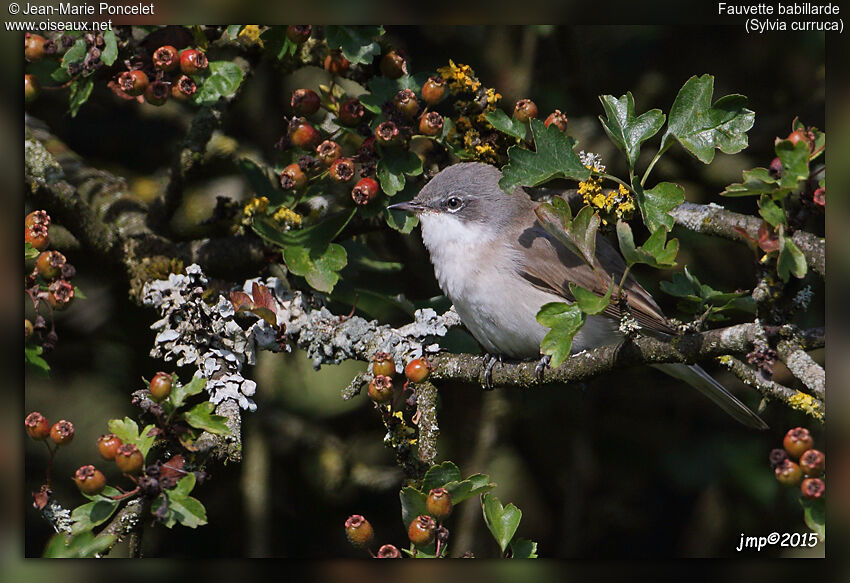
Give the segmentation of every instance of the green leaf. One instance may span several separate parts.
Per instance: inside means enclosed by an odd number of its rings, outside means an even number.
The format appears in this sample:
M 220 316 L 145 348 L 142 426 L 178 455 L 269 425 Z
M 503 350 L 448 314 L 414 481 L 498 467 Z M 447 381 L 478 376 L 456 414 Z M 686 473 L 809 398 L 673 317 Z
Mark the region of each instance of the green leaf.
M 775 145 L 775 151 L 782 164 L 782 174 L 780 180 L 780 184 L 785 187 L 793 188 L 797 185 L 798 181 L 808 179 L 809 175 L 809 157 L 810 153 L 808 145 L 805 140 L 801 140 L 794 144 L 788 140 L 778 140 Z
M 395 210 L 387 210 L 385 217 L 388 226 L 403 234 L 408 234 L 419 224 L 419 220 L 418 216 L 407 212 Z
M 660 286 L 661 290 L 675 297 L 682 298 L 685 303 L 678 305 L 680 309 L 689 313 L 697 313 L 703 311 L 707 306 L 714 312 L 735 309 L 753 313 L 755 307 L 752 299 L 746 291 L 734 292 L 723 292 L 701 283 L 685 266 L 684 273 L 675 273 L 671 282 L 661 281 Z
M 381 148 L 381 156 L 377 164 L 377 175 L 382 189 L 390 198 L 400 191 L 405 188 L 405 175 L 414 176 L 421 174 L 423 170 L 421 159 L 413 152 L 396 147 Z
M 36 258 L 40 255 L 40 251 L 34 247 L 31 243 L 25 241 L 25 260 L 31 260 Z
M 84 59 L 88 51 L 88 48 L 84 39 L 79 37 L 75 42 L 65 53 L 62 58 L 62 68 L 70 75 L 69 68 L 71 64 L 80 62 Z
M 826 504 L 824 498 L 811 500 L 800 498 L 800 502 L 804 510 L 804 520 L 806 524 L 812 531 L 816 533 L 822 542 L 825 538 Z
M 745 148 L 748 144 L 746 132 L 754 125 L 754 112 L 746 108 L 747 99 L 744 95 L 733 94 L 725 96 L 711 104 L 714 87 L 714 77 L 707 74 L 700 77 L 693 76 L 681 88 L 671 108 L 668 119 L 668 128 L 662 140 L 661 149 L 664 150 L 670 138 L 674 138 L 691 154 L 706 165 L 713 160 L 716 148 L 727 154 L 734 154 Z
M 43 558 L 88 558 L 104 552 L 115 544 L 117 536 L 104 534 L 95 536 L 90 530 L 70 537 L 60 533 L 54 535 L 48 543 L 43 554 Z
M 522 512 L 517 507 L 512 504 L 503 507 L 500 501 L 490 493 L 484 495 L 482 505 L 485 522 L 492 535 L 500 546 L 502 553 L 506 550 L 518 527 L 522 516 Z
M 627 222 L 619 220 L 616 227 L 620 250 L 628 266 L 642 263 L 658 269 L 675 266 L 675 261 L 678 251 L 679 244 L 677 239 L 666 241 L 667 231 L 662 227 L 655 230 L 641 247 L 635 247 L 633 232 Z
M 312 248 L 321 251 L 341 232 L 356 213 L 356 208 L 349 211 L 344 211 L 331 216 L 320 222 L 305 228 L 283 231 L 272 221 L 263 217 L 253 220 L 253 229 L 259 236 L 276 245 L 283 247 L 293 245 Z
M 231 61 L 211 61 L 209 65 L 209 76 L 198 83 L 199 87 L 193 98 L 194 102 L 199 105 L 213 105 L 221 98 L 229 98 L 235 94 L 244 78 L 244 73 L 238 65 Z
M 25 346 L 25 364 L 33 367 L 44 373 L 48 373 L 50 369 L 49 363 L 41 357 L 44 349 L 40 346 Z
M 339 279 L 338 272 L 347 265 L 347 257 L 345 249 L 340 245 L 331 243 L 323 252 L 312 252 L 308 248 L 296 246 L 289 246 L 283 249 L 283 259 L 290 271 L 294 274 L 305 278 L 308 284 L 315 289 L 329 294 Z
M 724 196 L 735 197 L 767 194 L 774 195 L 778 189 L 777 179 L 771 175 L 769 169 L 759 167 L 743 171 L 743 181 L 740 183 L 731 184 L 720 194 Z
M 496 109 L 485 114 L 487 121 L 496 129 L 521 141 L 525 139 L 527 132 L 527 125 L 513 117 L 508 116 L 505 112 L 500 109 Z
M 534 559 L 538 558 L 537 550 L 538 546 L 536 542 L 526 539 L 518 539 L 510 543 L 511 551 L 511 559 Z
M 286 34 L 287 26 L 273 26 L 261 33 L 261 40 L 263 41 L 264 53 L 274 56 L 277 60 L 281 60 L 289 56 L 294 55 L 297 50 L 298 45 L 290 40 Z
M 111 66 L 117 58 L 118 54 L 117 40 L 114 31 L 110 29 L 103 33 L 103 37 L 105 45 L 101 54 L 101 61 L 107 66 Z
M 428 493 L 432 489 L 443 487 L 446 483 L 454 481 L 460 481 L 462 477 L 460 470 L 452 461 L 446 461 L 440 464 L 432 466 L 426 473 L 423 479 L 422 491 Z
M 189 473 L 180 480 L 174 488 L 166 490 L 154 500 L 151 507 L 154 514 L 158 516 L 158 511 L 165 505 L 162 521 L 166 527 L 171 528 L 178 522 L 184 526 L 192 528 L 206 524 L 207 520 L 205 508 L 199 500 L 188 495 L 195 486 L 195 474 Z
M 201 393 L 204 389 L 206 383 L 206 379 L 202 377 L 193 377 L 189 383 L 184 385 L 179 383 L 175 376 L 172 391 L 169 396 L 169 401 L 175 410 L 181 407 L 185 402 L 188 397 Z
M 645 189 L 637 183 L 635 186 L 636 198 L 644 223 L 650 231 L 655 231 L 660 227 L 666 227 L 668 231 L 674 226 L 674 219 L 668 212 L 685 202 L 684 191 L 680 186 L 673 183 L 661 182 L 651 189 Z
M 426 499 L 426 495 L 420 491 L 409 486 L 402 489 L 399 494 L 401 503 L 402 517 L 403 524 L 405 529 L 409 528 L 411 522 L 419 515 L 427 515 Z
M 608 290 L 604 296 L 600 296 L 593 292 L 571 282 L 569 284 L 569 289 L 582 312 L 589 315 L 594 315 L 602 313 L 609 304 L 614 285 L 613 278 Z
M 541 353 L 552 356 L 551 365 L 554 369 L 561 365 L 569 356 L 573 339 L 584 324 L 586 316 L 576 304 L 570 305 L 563 302 L 551 302 L 542 306 L 536 317 L 537 321 L 542 325 L 551 329 L 541 341 Z
M 601 221 L 600 217 L 589 205 L 582 208 L 573 219 L 569 203 L 561 197 L 556 196 L 552 199 L 552 203 L 542 203 L 535 209 L 535 213 L 543 228 L 561 242 L 572 252 L 587 263 L 590 267 L 595 267 L 595 250 L 596 234 Z
M 110 432 L 115 434 L 125 443 L 132 443 L 137 446 L 144 457 L 146 457 L 156 438 L 147 434 L 156 427 L 153 425 L 148 425 L 140 432 L 137 423 L 128 417 L 126 417 L 122 420 L 114 419 L 109 420 L 108 425 Z
M 498 184 L 506 192 L 511 192 L 518 186 L 535 186 L 554 178 L 566 178 L 582 181 L 590 178 L 590 169 L 585 167 L 573 149 L 577 141 L 561 132 L 553 123 L 547 128 L 544 123 L 536 119 L 530 119 L 530 125 L 536 152 L 513 145 L 508 151 L 510 163 L 503 168 L 503 177 Z
M 666 118 L 661 109 L 653 109 L 635 117 L 634 97 L 629 92 L 618 99 L 611 95 L 604 95 L 599 97 L 608 119 L 599 118 L 606 132 L 612 140 L 627 156 L 630 169 L 634 168 L 640 153 L 641 144 L 656 134 L 662 127 Z
M 371 79 L 367 85 L 369 92 L 361 95 L 358 98 L 362 105 L 369 111 L 376 114 L 380 114 L 382 105 L 391 100 L 401 89 L 409 89 L 419 94 L 422 86 L 429 76 L 425 73 L 413 75 L 404 75 L 396 79 L 392 80 L 382 76 L 376 76 Z M 444 124 L 445 131 L 445 122 L 450 120 L 445 117 Z
M 72 534 L 76 535 L 86 531 L 90 531 L 97 526 L 107 521 L 113 514 L 120 504 L 119 500 L 110 500 L 102 496 L 101 499 L 84 504 L 74 509 L 71 514 L 72 527 Z
M 193 427 L 204 430 L 210 433 L 218 435 L 227 435 L 231 433 L 225 422 L 226 417 L 212 414 L 216 405 L 208 400 L 198 404 L 183 414 L 183 417 L 188 424 Z
M 384 34 L 383 26 L 327 26 L 325 32 L 328 48 L 341 48 L 343 56 L 353 64 L 363 63 L 367 64 L 371 63 L 375 56 L 380 53 L 380 45 L 372 39 Z
M 478 496 L 490 491 L 497 486 L 495 483 L 490 482 L 490 477 L 482 474 L 474 474 L 461 481 L 455 481 L 447 482 L 443 486 L 449 493 L 454 506 L 467 499 Z
M 790 237 L 786 236 L 784 232 L 784 228 L 780 227 L 779 232 L 779 254 L 777 262 L 777 272 L 783 281 L 787 281 L 791 275 L 797 278 L 802 279 L 807 274 L 807 264 L 803 253 Z
M 772 226 L 775 227 L 781 224 L 786 224 L 787 221 L 785 212 L 769 195 L 762 195 L 759 201 L 759 213 L 766 222 Z
M 69 108 L 71 116 L 75 117 L 82 106 L 90 97 L 94 84 L 93 76 L 81 77 L 76 79 L 71 83 L 69 99 Z

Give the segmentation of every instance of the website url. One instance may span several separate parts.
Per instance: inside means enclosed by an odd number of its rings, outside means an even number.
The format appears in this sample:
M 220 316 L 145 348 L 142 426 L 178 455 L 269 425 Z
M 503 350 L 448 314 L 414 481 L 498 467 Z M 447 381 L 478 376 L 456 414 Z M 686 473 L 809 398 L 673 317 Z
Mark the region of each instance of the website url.
M 9 21 L 5 22 L 6 31 L 37 32 L 72 31 L 83 31 L 100 32 L 112 29 L 112 20 L 104 21 L 78 22 L 66 21 Z

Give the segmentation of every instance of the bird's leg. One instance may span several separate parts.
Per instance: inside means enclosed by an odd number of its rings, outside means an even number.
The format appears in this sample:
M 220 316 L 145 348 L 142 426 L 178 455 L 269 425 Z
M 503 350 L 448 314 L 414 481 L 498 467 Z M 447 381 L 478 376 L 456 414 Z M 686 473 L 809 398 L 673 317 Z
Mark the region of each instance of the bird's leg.
M 491 390 L 494 388 L 492 382 L 492 372 L 494 367 L 497 362 L 502 363 L 502 358 L 501 354 L 498 355 L 486 354 L 485 357 L 487 360 L 487 364 L 485 369 L 484 378 L 485 383 L 484 388 L 486 390 Z
M 544 374 L 547 367 L 548 367 L 551 360 L 551 355 L 543 355 L 535 367 L 535 375 L 539 383 L 542 383 Z

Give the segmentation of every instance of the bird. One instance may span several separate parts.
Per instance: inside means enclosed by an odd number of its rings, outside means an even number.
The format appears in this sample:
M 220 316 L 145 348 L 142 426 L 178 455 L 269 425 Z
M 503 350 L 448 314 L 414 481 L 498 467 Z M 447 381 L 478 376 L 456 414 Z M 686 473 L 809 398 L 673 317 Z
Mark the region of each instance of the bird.
M 595 270 L 543 228 L 534 212 L 538 204 L 521 186 L 506 194 L 500 186 L 501 171 L 494 166 L 479 162 L 460 162 L 444 168 L 429 181 L 412 200 L 391 205 L 387 208 L 415 213 L 419 218 L 422 240 L 429 253 L 439 286 L 452 302 L 462 323 L 490 357 L 526 360 L 541 357 L 540 344 L 548 330 L 537 321 L 536 316 L 542 306 L 551 302 L 574 302 L 569 286 L 570 282 L 603 295 L 611 278 L 600 286 L 599 270 L 619 281 L 627 267 L 621 255 L 601 233 L 596 236 Z M 666 363 L 652 365 L 657 369 L 698 389 L 740 423 L 758 429 L 769 428 L 764 421 L 697 364 Z M 671 337 L 677 332 L 651 295 L 629 273 L 623 284 L 628 310 L 644 332 L 661 337 Z M 573 340 L 571 352 L 575 353 L 624 340 L 619 324 L 623 308 L 621 302 L 612 301 L 603 313 L 589 316 Z M 495 360 L 488 363 L 488 377 Z

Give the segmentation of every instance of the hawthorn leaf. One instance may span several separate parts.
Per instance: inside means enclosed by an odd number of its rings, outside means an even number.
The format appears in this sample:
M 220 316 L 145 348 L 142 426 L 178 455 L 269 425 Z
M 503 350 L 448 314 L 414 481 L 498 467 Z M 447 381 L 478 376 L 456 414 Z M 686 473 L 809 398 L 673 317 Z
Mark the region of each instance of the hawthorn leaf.
M 190 426 L 206 431 L 213 434 L 222 436 L 231 434 L 225 422 L 226 417 L 214 414 L 215 404 L 209 401 L 205 401 L 196 405 L 189 410 L 183 413 L 183 417 Z
M 648 229 L 654 232 L 660 227 L 664 227 L 668 230 L 672 229 L 675 220 L 668 212 L 685 202 L 684 191 L 679 185 L 667 182 L 661 182 L 651 189 L 645 189 L 639 184 L 635 184 L 636 199 L 644 222 Z
M 629 224 L 621 220 L 616 224 L 617 235 L 621 252 L 626 262 L 630 266 L 641 263 L 660 269 L 675 266 L 675 260 L 678 252 L 679 244 L 677 239 L 666 240 L 667 232 L 665 228 L 661 227 L 655 230 L 646 241 L 643 246 L 637 247 L 635 246 L 633 233 Z
M 206 383 L 206 379 L 202 377 L 193 377 L 191 381 L 187 384 L 180 384 L 179 381 L 174 383 L 172 390 L 169 396 L 169 400 L 174 409 L 177 409 L 183 405 L 188 397 L 201 393 L 204 389 Z
M 568 202 L 561 197 L 555 196 L 550 203 L 543 203 L 535 208 L 535 213 L 543 228 L 551 234 L 590 266 L 595 267 L 595 250 L 596 236 L 601 220 L 598 214 L 588 205 L 583 207 L 574 218 Z
M 542 306 L 536 316 L 537 321 L 542 325 L 551 329 L 541 341 L 541 353 L 552 356 L 551 365 L 554 369 L 559 366 L 569 357 L 574 337 L 584 324 L 586 317 L 577 304 L 569 304 L 562 302 L 551 302 Z
M 522 517 L 522 511 L 510 502 L 506 507 L 494 496 L 488 493 L 483 496 L 482 505 L 483 513 L 486 525 L 504 553 L 517 530 Z
M 429 492 L 431 489 L 443 487 L 446 483 L 454 481 L 459 481 L 463 478 L 461 472 L 457 466 L 451 461 L 446 461 L 440 464 L 435 465 L 428 469 L 423 479 L 422 488 L 422 492 Z
M 593 292 L 571 282 L 569 284 L 569 289 L 582 312 L 589 315 L 594 315 L 602 313 L 609 304 L 614 285 L 613 278 L 608 289 L 604 296 L 600 296 Z
M 777 261 L 777 271 L 780 277 L 783 281 L 787 281 L 791 275 L 797 278 L 802 279 L 807 274 L 807 264 L 804 256 L 802 252 L 792 239 L 784 234 L 784 228 L 780 226 L 779 235 L 779 255 Z
M 353 64 L 369 64 L 380 51 L 380 46 L 374 39 L 384 33 L 383 26 L 334 26 L 330 25 L 325 28 L 325 36 L 329 47 L 341 49 L 343 56 Z
M 381 148 L 381 156 L 377 165 L 377 175 L 382 189 L 390 198 L 405 188 L 405 175 L 414 176 L 421 174 L 423 170 L 422 161 L 414 152 L 396 147 Z
M 505 112 L 500 109 L 496 109 L 485 114 L 485 119 L 496 129 L 521 141 L 525 139 L 527 132 L 527 125 L 513 117 L 508 116 Z
M 211 61 L 208 67 L 209 75 L 198 83 L 198 89 L 192 98 L 195 104 L 202 105 L 213 105 L 222 97 L 227 98 L 231 97 L 236 93 L 244 78 L 244 72 L 237 64 L 231 61 L 224 60 L 220 61 Z
M 599 97 L 607 117 L 606 120 L 599 116 L 604 129 L 615 144 L 626 154 L 630 169 L 634 168 L 640 153 L 641 144 L 656 134 L 664 124 L 666 117 L 660 109 L 652 109 L 636 117 L 634 99 L 632 93 L 628 92 L 618 99 L 611 95 L 603 95 Z

